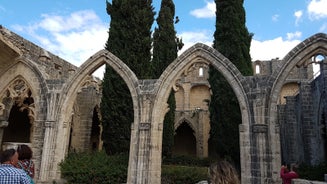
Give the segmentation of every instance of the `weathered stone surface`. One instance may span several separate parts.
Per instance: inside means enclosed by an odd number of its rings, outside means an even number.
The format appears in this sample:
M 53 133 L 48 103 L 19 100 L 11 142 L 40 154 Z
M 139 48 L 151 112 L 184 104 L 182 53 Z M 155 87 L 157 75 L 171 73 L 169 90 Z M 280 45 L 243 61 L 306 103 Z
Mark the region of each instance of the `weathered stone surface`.
M 175 130 L 184 122 L 195 132 L 196 144 L 196 156 L 206 157 L 208 148 L 207 142 L 210 130 L 208 104 L 210 100 L 210 86 L 207 81 L 207 69 L 210 64 L 227 79 L 238 99 L 242 116 L 242 123 L 239 127 L 240 140 L 241 178 L 243 184 L 272 183 L 281 183 L 279 171 L 282 161 L 307 161 L 313 164 L 326 159 L 324 155 L 327 149 L 322 146 L 326 140 L 323 136 L 323 131 L 326 131 L 327 103 L 326 95 L 327 67 L 323 63 L 320 77 L 312 81 L 311 58 L 317 54 L 327 55 L 327 34 L 316 34 L 304 41 L 292 50 L 282 59 L 274 59 L 270 61 L 253 61 L 253 69 L 259 71 L 253 76 L 243 76 L 230 61 L 216 50 L 203 44 L 196 44 L 187 50 L 168 66 L 159 79 L 147 80 L 138 79 L 135 75 L 123 62 L 106 50 L 101 50 L 92 56 L 79 68 L 28 41 L 3 27 L 0 27 L 0 121 L 7 122 L 12 106 L 17 105 L 27 110 L 30 124 L 29 139 L 25 141 L 33 147 L 37 183 L 50 183 L 61 178 L 58 165 L 65 157 L 69 149 L 85 150 L 92 149 L 101 149 L 101 126 L 93 117 L 100 118 L 99 108 L 101 96 L 101 81 L 89 75 L 105 63 L 111 67 L 124 79 L 131 93 L 134 111 L 134 120 L 132 124 L 130 155 L 127 183 L 134 184 L 159 184 L 161 180 L 162 123 L 165 115 L 168 111 L 167 100 L 172 88 L 176 93 L 176 113 Z M 21 80 L 23 81 L 28 93 L 16 93 Z M 0 144 L 4 145 L 3 135 L 6 125 L 2 123 L 0 130 Z M 90 131 L 97 126 L 99 133 L 95 136 Z M 33 99 L 31 103 L 26 103 L 25 99 Z

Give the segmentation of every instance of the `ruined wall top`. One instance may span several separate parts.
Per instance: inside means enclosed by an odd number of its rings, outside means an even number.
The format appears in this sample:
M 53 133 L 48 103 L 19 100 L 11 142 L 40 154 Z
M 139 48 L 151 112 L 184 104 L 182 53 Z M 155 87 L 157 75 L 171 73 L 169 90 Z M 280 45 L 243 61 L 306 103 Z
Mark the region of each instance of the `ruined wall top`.
M 72 75 L 77 69 L 77 66 L 75 66 L 54 54 L 44 49 L 25 39 L 13 32 L 0 25 L 0 43 L 6 48 L 12 52 L 19 52 L 14 55 L 19 57 L 23 60 L 27 59 L 32 61 L 40 67 L 38 67 L 42 72 L 46 78 L 57 79 L 65 79 Z M 0 58 L 0 64 L 5 67 L 0 69 L 0 73 L 6 71 L 6 66 L 8 66 L 12 63 L 19 58 L 8 58 L 1 60 Z M 1 55 L 6 53 L 1 53 Z
M 252 61 L 252 66 L 254 73 L 254 75 L 259 76 L 268 76 L 272 74 L 274 72 L 279 69 L 279 66 L 283 64 L 284 60 L 277 58 L 273 58 L 275 59 L 267 60 L 257 60 L 253 62 Z M 298 67 L 294 67 L 288 76 L 288 80 L 296 80 L 301 79 L 302 75 L 301 72 L 301 68 L 302 66 Z M 306 67 L 307 71 L 308 79 L 312 79 L 314 74 L 312 65 L 310 65 Z

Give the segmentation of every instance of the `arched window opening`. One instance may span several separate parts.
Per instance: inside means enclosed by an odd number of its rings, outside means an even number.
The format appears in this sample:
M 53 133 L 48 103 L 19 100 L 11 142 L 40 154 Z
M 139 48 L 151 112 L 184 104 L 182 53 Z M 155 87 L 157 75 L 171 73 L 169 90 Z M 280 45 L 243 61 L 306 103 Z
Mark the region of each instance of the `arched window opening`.
M 320 74 L 320 64 L 326 59 L 324 55 L 320 54 L 315 54 L 317 55 L 312 56 L 311 60 L 313 69 L 313 74 L 314 78 L 318 77 Z
M 29 143 L 31 142 L 30 137 L 31 132 L 30 131 L 32 126 L 30 121 L 29 114 L 29 110 L 18 106 L 16 103 L 11 109 L 8 120 L 8 125 L 9 126 L 4 129 L 3 142 L 12 142 Z M 33 100 L 31 99 L 27 100 L 26 98 L 24 102 L 26 101 Z
M 94 108 L 93 112 L 92 123 L 90 142 L 91 144 L 90 146 L 92 151 L 96 151 L 99 150 L 100 144 L 100 133 L 101 135 L 100 128 L 100 122 L 98 114 L 98 112 L 97 108 Z
M 260 65 L 256 64 L 258 65 L 255 65 L 255 72 L 256 74 L 260 74 Z
M 203 67 L 200 67 L 199 70 L 199 77 L 203 77 L 204 74 Z
M 184 122 L 176 129 L 175 133 L 176 133 L 174 137 L 174 145 L 172 151 L 174 156 L 175 155 L 181 155 L 196 156 L 196 139 L 194 135 L 193 134 L 194 132 L 189 125 L 185 122 Z

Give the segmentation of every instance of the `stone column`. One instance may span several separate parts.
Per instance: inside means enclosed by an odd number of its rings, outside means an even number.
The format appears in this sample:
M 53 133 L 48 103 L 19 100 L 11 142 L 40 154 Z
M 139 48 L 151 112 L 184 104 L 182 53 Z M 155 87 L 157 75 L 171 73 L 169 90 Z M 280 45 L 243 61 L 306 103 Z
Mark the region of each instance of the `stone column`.
M 4 127 L 5 129 L 8 125 L 8 121 L 6 121 L 0 117 L 0 150 L 2 150 L 2 142 L 4 130 Z
M 184 110 L 195 110 L 190 108 L 193 108 L 191 107 L 190 106 L 190 90 L 191 86 L 190 88 L 190 83 L 185 83 L 184 85 L 183 83 L 184 95 Z
M 129 166 L 128 183 L 139 184 L 156 184 L 157 182 L 150 181 L 152 172 L 150 164 L 152 162 L 150 158 L 151 154 L 151 149 L 154 149 L 151 143 L 151 134 L 153 128 L 152 123 L 153 118 L 152 118 L 154 102 L 155 84 L 156 80 L 141 80 L 139 84 L 140 93 L 138 99 L 138 107 L 136 110 L 134 107 L 134 114 L 137 113 L 137 119 L 134 123 L 132 127 L 131 142 L 135 145 L 131 145 L 130 156 L 130 163 L 134 165 Z
M 276 136 L 276 122 L 272 123 L 271 118 L 269 124 L 267 121 L 267 95 L 269 95 L 268 89 L 264 86 L 261 87 L 253 88 L 247 93 L 250 101 L 250 108 L 252 108 L 249 120 L 249 127 L 244 124 L 240 125 L 240 137 L 241 155 L 242 179 L 242 183 L 273 183 L 275 177 L 273 173 L 274 169 L 273 157 L 271 156 L 277 151 L 272 147 L 276 144 L 274 138 L 280 138 Z M 250 142 L 245 142 L 241 139 L 246 139 L 247 135 L 250 138 Z M 258 84 L 261 84 L 261 81 L 256 81 L 253 85 L 258 86 Z M 243 118 L 242 122 L 246 122 L 247 120 Z M 246 134 L 249 129 L 249 135 Z M 273 106 L 269 108 L 277 108 Z M 250 164 L 249 162 L 244 160 L 250 160 Z
M 45 131 L 43 147 L 42 154 L 42 159 L 40 168 L 39 179 L 41 181 L 46 181 L 49 179 L 51 170 L 51 165 L 53 162 L 53 149 L 52 147 L 54 140 L 53 141 L 54 135 L 54 127 L 53 127 L 55 122 L 53 121 L 49 121 L 49 120 L 45 122 Z
M 40 168 L 39 179 L 41 182 L 44 181 L 48 181 L 48 180 L 56 177 L 57 167 L 56 163 L 55 162 L 55 156 L 54 156 L 56 145 L 55 143 L 58 132 L 58 128 L 59 122 L 55 119 L 57 113 L 58 115 L 57 109 L 58 105 L 58 101 L 60 97 L 61 93 L 59 92 L 53 91 L 47 94 L 47 107 L 46 118 L 47 118 L 44 122 L 44 128 L 45 126 L 44 134 L 44 138 L 42 152 L 42 157 Z
M 7 111 L 4 104 L 0 102 L 0 152 L 2 149 L 2 144 L 4 129 L 5 128 L 8 126 L 9 122 L 5 120 L 7 119 L 5 118 L 7 113 Z
M 316 141 L 316 137 L 315 128 L 312 117 L 313 111 L 312 103 L 311 84 L 307 82 L 302 81 L 300 87 L 300 99 L 301 105 L 300 103 L 301 110 L 302 132 L 304 151 L 304 161 L 308 164 L 316 164 L 317 159 L 315 155 L 315 148 L 317 143 Z

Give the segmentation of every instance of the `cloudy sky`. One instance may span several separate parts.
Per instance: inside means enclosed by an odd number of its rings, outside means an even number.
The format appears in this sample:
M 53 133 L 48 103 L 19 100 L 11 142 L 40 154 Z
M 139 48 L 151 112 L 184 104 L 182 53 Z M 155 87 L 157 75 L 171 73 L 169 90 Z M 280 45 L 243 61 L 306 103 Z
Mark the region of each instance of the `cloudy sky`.
M 0 0 L 0 24 L 10 30 L 18 34 L 64 59 L 78 66 L 84 62 L 92 55 L 103 48 L 108 37 L 108 30 L 110 22 L 110 18 L 106 12 L 106 0 L 35 0 L 31 1 L 11 0 Z M 272 1 L 254 0 L 244 0 L 244 6 L 246 13 L 246 24 L 248 31 L 254 34 L 250 53 L 253 60 L 269 60 L 277 57 L 282 58 L 293 48 L 298 44 L 307 38 L 317 33 L 327 33 L 327 0 L 276 0 Z M 190 1 L 182 0 L 175 0 L 176 14 L 181 21 L 175 25 L 178 36 L 182 38 L 185 45 L 182 52 L 186 49 L 198 42 L 204 43 L 211 46 L 215 27 L 215 5 L 213 0 L 194 0 Z M 161 4 L 159 0 L 153 0 L 153 4 L 157 13 Z

